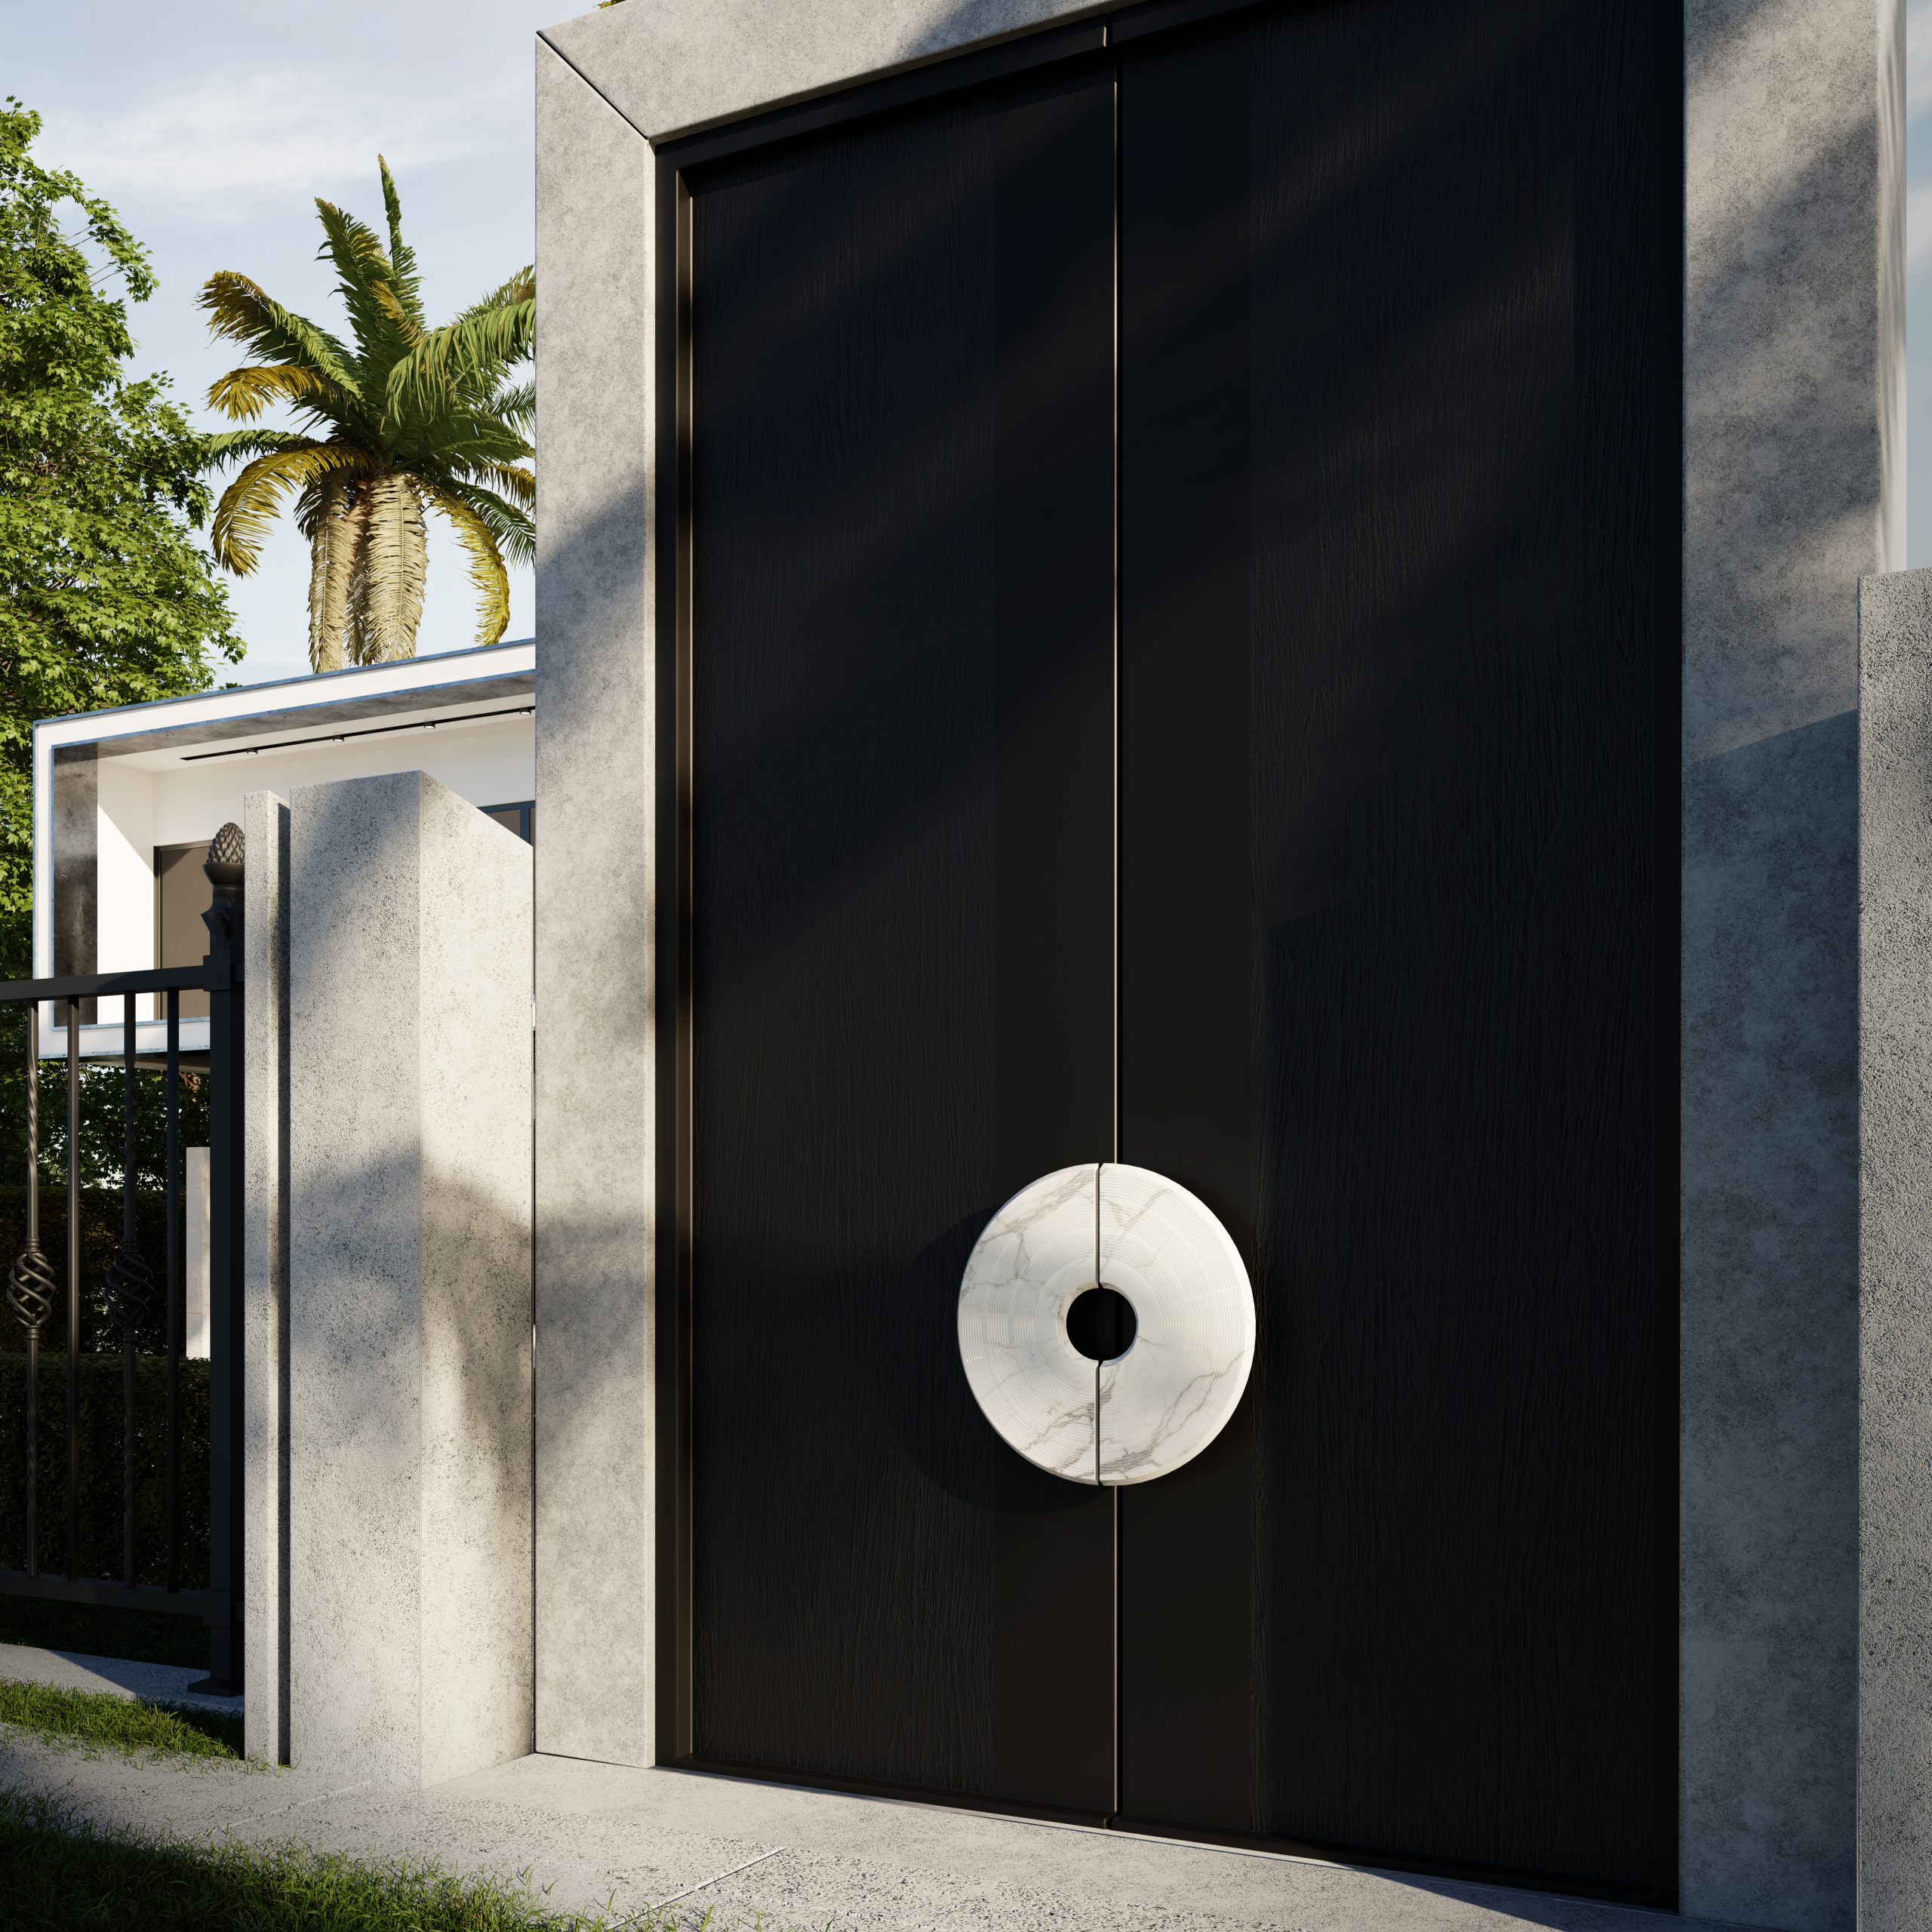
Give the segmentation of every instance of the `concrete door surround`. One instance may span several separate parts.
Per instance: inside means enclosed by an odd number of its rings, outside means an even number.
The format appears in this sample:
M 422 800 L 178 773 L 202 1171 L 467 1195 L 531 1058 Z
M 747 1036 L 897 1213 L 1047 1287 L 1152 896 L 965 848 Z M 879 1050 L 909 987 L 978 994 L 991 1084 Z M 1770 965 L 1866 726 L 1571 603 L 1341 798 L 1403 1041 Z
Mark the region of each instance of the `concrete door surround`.
M 1912 1835 L 1932 1756 L 1924 1693 L 1898 1650 L 1868 1651 L 1864 1697 L 1893 1712 L 1882 1751 L 1870 1737 L 1860 1789 L 1859 641 L 1854 607 L 1860 577 L 1903 559 L 1903 15 L 1899 0 L 1687 0 L 1684 284 L 1681 1906 L 1687 1913 L 1810 1932 L 1932 1923 L 1932 1851 Z M 637 0 L 584 15 L 541 35 L 537 49 L 540 409 L 537 792 L 546 841 L 537 871 L 536 1739 L 541 1750 L 648 1764 L 655 1754 L 653 946 L 657 780 L 654 528 L 657 353 L 657 184 L 651 143 L 968 47 L 1105 9 L 1051 0 Z M 1897 1432 L 1869 1447 L 1863 1527 L 1882 1546 L 1918 1492 L 1884 1457 L 1903 1455 Z M 1868 1108 L 1863 1159 L 1900 1172 L 1875 1135 L 1904 1135 L 1900 1112 Z M 1890 1223 L 1894 1278 L 1921 1278 L 1924 1235 Z M 1923 1299 L 1895 1294 L 1888 1318 L 1921 1347 Z M 1894 975 L 1867 999 L 1907 1003 L 1909 982 Z

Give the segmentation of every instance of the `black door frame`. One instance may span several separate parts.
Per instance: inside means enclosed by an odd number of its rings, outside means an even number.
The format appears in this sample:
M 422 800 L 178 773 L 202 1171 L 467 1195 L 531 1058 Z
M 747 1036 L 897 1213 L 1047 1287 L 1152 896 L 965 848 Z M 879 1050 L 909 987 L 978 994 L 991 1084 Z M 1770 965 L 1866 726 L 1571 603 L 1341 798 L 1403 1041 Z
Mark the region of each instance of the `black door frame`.
M 1270 4 L 1270 0 L 1143 0 L 1143 3 L 1021 33 L 1013 38 L 665 142 L 656 147 L 656 497 L 649 538 L 655 546 L 657 917 L 657 1190 L 656 1363 L 657 1762 L 667 1766 L 723 1771 L 694 1757 L 691 1435 L 691 194 L 686 176 L 693 168 L 1148 37 Z M 1662 500 L 1681 506 L 1683 263 L 1681 165 L 1659 169 L 1662 248 L 1652 266 L 1654 297 L 1672 322 L 1655 400 L 1656 487 Z M 1608 1889 L 1595 1895 L 1672 1910 L 1677 1903 L 1680 1601 L 1678 1563 L 1659 1564 L 1656 1631 L 1659 1658 L 1658 1882 L 1640 1894 Z M 1677 1524 L 1679 1483 L 1678 1214 L 1660 1213 L 1657 1232 L 1657 1522 Z M 955 1792 L 940 1793 L 759 1767 L 760 1780 L 1090 1824 L 1113 1822 Z M 1681 1198 L 1679 1083 L 1675 1027 L 1668 1029 L 1657 1057 L 1658 1201 Z M 1592 1888 L 1376 1852 L 1373 1866 L 1568 1896 L 1589 1896 Z M 1681 986 L 1679 897 L 1666 893 L 1657 907 L 1656 973 L 1660 1011 L 1676 1014 Z M 1661 135 L 1681 156 L 1683 122 L 1681 39 L 1661 36 L 1657 86 Z M 1657 768 L 1660 878 L 1678 875 L 1681 783 L 1677 766 L 1660 755 Z M 1164 1836 L 1360 1863 L 1349 1848 L 1166 1826 Z M 1681 678 L 1659 680 L 1657 741 L 1664 748 L 1681 741 Z M 1681 555 L 1676 571 L 1660 571 L 1656 590 L 1660 636 L 1680 633 Z

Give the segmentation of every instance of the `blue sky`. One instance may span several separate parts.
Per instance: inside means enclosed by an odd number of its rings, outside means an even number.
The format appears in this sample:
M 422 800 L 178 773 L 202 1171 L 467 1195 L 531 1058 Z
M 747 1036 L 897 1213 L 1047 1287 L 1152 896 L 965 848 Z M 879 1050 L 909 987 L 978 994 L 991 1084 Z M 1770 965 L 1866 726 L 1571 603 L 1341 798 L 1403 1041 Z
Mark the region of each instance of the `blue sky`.
M 408 232 L 423 263 L 426 298 L 439 318 L 473 300 L 533 256 L 531 46 L 537 29 L 580 10 L 565 0 L 66 0 L 10 15 L 5 88 L 46 116 L 41 157 L 79 172 L 93 191 L 109 197 L 152 251 L 162 285 L 134 318 L 143 365 L 170 371 L 181 399 L 198 409 L 210 380 L 235 360 L 231 348 L 210 344 L 193 297 L 208 274 L 225 267 L 248 272 L 286 303 L 334 325 L 328 272 L 316 263 L 315 195 L 380 218 L 375 154 L 385 152 L 399 180 Z M 1932 0 L 1910 0 L 1909 553 L 1912 564 L 1932 564 Z M 306 670 L 306 546 L 285 525 L 252 578 L 229 582 L 249 655 L 238 675 L 251 681 Z M 460 648 L 473 640 L 474 607 L 459 552 L 432 521 L 429 589 L 418 648 L 426 653 Z M 528 572 L 514 577 L 510 636 L 533 629 Z
M 220 268 L 248 273 L 281 301 L 335 328 L 331 274 L 314 259 L 320 238 L 312 200 L 321 195 L 380 224 L 378 151 L 395 172 L 431 313 L 440 320 L 498 284 L 534 254 L 532 70 L 536 29 L 581 9 L 567 0 L 275 0 L 269 5 L 229 0 L 63 0 L 60 6 L 9 13 L 5 73 L 0 86 L 45 116 L 39 158 L 78 172 L 91 191 L 107 197 L 152 253 L 162 287 L 131 315 L 142 365 L 169 371 L 180 399 L 213 426 L 202 403 L 210 380 L 239 359 L 232 344 L 211 344 L 194 297 L 207 275 Z M 252 577 L 226 580 L 249 654 L 235 675 L 251 682 L 306 671 L 306 545 L 285 522 Z M 460 552 L 432 518 L 429 582 L 419 651 L 458 649 L 474 641 L 475 605 Z M 530 572 L 512 577 L 512 638 L 532 631 Z

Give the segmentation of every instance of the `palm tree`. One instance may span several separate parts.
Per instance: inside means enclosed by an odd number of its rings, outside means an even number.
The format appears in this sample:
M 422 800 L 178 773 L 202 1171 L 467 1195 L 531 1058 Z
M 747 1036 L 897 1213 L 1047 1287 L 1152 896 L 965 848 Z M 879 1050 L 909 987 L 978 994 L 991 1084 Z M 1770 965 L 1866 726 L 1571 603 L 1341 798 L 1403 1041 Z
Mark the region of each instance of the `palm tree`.
M 235 421 L 252 423 L 271 403 L 290 405 L 302 426 L 300 432 L 247 427 L 210 438 L 217 460 L 244 461 L 217 506 L 211 534 L 216 559 L 238 575 L 255 568 L 263 538 L 292 491 L 297 526 L 312 544 L 309 654 L 315 672 L 413 656 L 426 577 L 426 510 L 446 517 L 466 549 L 480 605 L 478 641 L 497 642 L 509 623 L 507 565 L 534 557 L 534 383 L 508 378 L 533 350 L 535 309 L 534 269 L 526 268 L 444 328 L 426 326 L 414 255 L 401 237 L 398 194 L 386 162 L 379 159 L 389 239 L 386 254 L 371 229 L 326 201 L 315 202 L 326 239 L 319 257 L 333 262 L 353 335 L 352 347 L 274 301 L 250 278 L 228 271 L 211 276 L 199 297 L 214 336 L 244 343 L 256 358 L 213 383 L 208 402 Z

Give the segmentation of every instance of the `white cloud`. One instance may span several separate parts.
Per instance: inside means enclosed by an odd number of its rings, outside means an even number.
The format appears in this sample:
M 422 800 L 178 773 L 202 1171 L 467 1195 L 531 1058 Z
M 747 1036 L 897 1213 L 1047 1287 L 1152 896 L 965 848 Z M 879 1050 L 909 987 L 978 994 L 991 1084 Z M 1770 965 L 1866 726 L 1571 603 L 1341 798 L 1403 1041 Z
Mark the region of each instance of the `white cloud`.
M 360 75 L 350 85 L 325 75 L 270 71 L 164 89 L 134 109 L 55 108 L 49 112 L 40 152 L 48 163 L 73 170 L 94 192 L 112 198 L 167 200 L 177 212 L 213 222 L 247 218 L 265 198 L 313 195 L 367 184 L 379 150 L 397 172 L 472 155 L 501 134 L 503 112 L 528 91 L 511 81 L 462 93 L 398 91 L 392 98 L 372 94 Z

